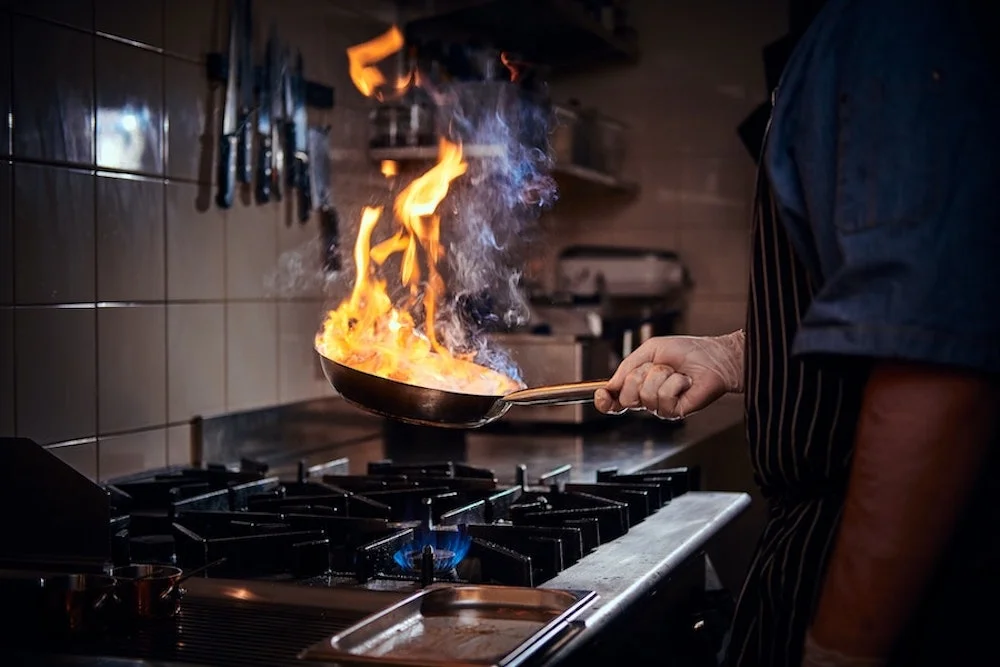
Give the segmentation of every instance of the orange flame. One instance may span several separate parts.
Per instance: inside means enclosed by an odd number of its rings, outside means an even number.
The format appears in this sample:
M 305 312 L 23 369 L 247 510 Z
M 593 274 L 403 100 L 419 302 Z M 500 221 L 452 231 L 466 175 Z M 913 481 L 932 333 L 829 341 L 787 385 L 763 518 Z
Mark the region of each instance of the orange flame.
M 501 395 L 519 388 L 520 384 L 506 375 L 473 362 L 470 354 L 455 354 L 440 341 L 436 329 L 438 309 L 446 290 L 438 266 L 445 253 L 441 240 L 441 221 L 437 209 L 448 193 L 450 184 L 467 171 L 461 145 L 440 139 L 437 164 L 407 185 L 396 198 L 392 211 L 398 226 L 392 236 L 372 247 L 372 235 L 383 213 L 383 207 L 364 207 L 354 251 L 356 279 L 350 296 L 328 314 L 316 339 L 316 350 L 328 358 L 361 371 L 409 384 L 471 394 Z M 393 29 L 374 40 L 348 50 L 352 78 L 362 94 L 379 98 L 379 88 L 386 80 L 371 63 L 402 47 L 401 36 Z M 390 257 L 401 253 L 399 283 L 408 288 L 410 295 L 405 308 L 397 308 L 390 297 L 385 279 L 379 277 L 379 271 Z M 424 320 L 422 330 L 409 310 L 421 302 Z
M 506 67 L 510 74 L 510 81 L 515 82 L 519 80 L 520 74 L 520 64 L 512 60 L 506 52 L 501 52 L 500 57 L 501 63 Z

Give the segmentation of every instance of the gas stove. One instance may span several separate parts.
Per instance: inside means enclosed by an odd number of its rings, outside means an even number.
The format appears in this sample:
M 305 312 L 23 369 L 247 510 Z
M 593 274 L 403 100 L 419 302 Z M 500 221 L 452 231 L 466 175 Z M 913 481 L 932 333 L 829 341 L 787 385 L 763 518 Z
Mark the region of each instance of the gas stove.
M 561 466 L 529 482 L 523 465 L 517 467 L 515 484 L 501 484 L 492 470 L 455 462 L 397 464 L 390 460 L 367 463 L 367 475 L 350 475 L 348 459 L 337 459 L 314 467 L 301 466 L 295 480 L 270 475 L 266 465 L 246 460 L 235 466 L 211 465 L 148 472 L 108 482 L 113 518 L 127 517 L 128 527 L 114 533 L 114 564 L 134 562 L 168 564 L 187 569 L 206 567 L 209 577 L 295 582 L 306 585 L 400 589 L 440 582 L 478 583 L 537 587 L 593 553 L 601 545 L 618 538 L 677 497 L 689 491 L 695 469 L 676 468 L 623 476 L 613 469 L 600 471 L 592 483 L 569 483 L 571 466 Z
M 163 624 L 115 626 L 88 637 L 55 637 L 32 621 L 0 634 L 0 661 L 5 664 L 161 666 L 185 664 L 241 667 L 308 664 L 308 650 L 441 586 L 538 592 L 539 596 L 573 595 L 572 612 L 528 661 L 515 664 L 564 665 L 603 656 L 643 664 L 652 655 L 658 664 L 701 665 L 681 648 L 692 645 L 691 628 L 713 627 L 703 612 L 693 618 L 690 595 L 705 592 L 704 544 L 747 506 L 745 494 L 699 492 L 698 469 L 686 466 L 630 472 L 604 468 L 582 483 L 568 464 L 528 479 L 526 466 L 512 464 L 513 476 L 503 483 L 495 470 L 456 461 L 420 463 L 377 460 L 359 467 L 342 457 L 280 475 L 259 461 L 165 468 L 94 484 L 33 442 L 0 439 L 0 506 L 8 508 L 0 558 L 0 583 L 13 572 L 102 573 L 118 565 L 157 563 L 204 571 L 187 581 L 179 615 Z M 692 651 L 711 660 L 715 643 Z M 672 647 L 669 661 L 658 648 L 666 636 Z

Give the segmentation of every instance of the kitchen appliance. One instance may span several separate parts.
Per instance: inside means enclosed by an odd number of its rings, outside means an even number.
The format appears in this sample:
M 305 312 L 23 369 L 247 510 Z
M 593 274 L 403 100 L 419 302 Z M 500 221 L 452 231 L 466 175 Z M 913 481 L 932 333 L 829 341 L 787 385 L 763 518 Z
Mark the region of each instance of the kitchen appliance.
M 614 352 L 612 367 L 648 338 L 676 333 L 677 323 L 686 308 L 688 294 L 692 283 L 686 268 L 675 253 L 648 249 L 604 246 L 570 246 L 561 251 L 556 268 L 556 291 L 550 295 L 536 295 L 532 297 L 530 322 L 533 331 L 557 334 L 597 336 L 609 342 Z
M 594 392 L 606 383 L 602 380 L 527 388 L 502 395 L 490 395 L 463 393 L 404 383 L 358 370 L 328 358 L 317 350 L 323 371 L 334 390 L 347 401 L 361 409 L 374 414 L 414 424 L 446 428 L 477 428 L 502 418 L 513 405 L 526 407 L 579 404 L 592 401 Z
M 614 355 L 609 342 L 594 336 L 582 335 L 513 333 L 509 334 L 495 334 L 491 338 L 498 348 L 506 350 L 521 372 L 523 381 L 529 386 L 540 386 L 561 383 L 572 383 L 584 381 L 590 378 L 607 378 L 614 370 Z M 575 404 L 526 407 L 513 406 L 505 417 L 505 421 L 518 422 L 577 424 L 589 422 L 604 417 L 594 408 L 592 400 Z
M 746 501 L 740 494 L 697 493 L 697 469 L 679 468 L 624 475 L 615 469 L 600 470 L 593 482 L 574 481 L 568 465 L 529 481 L 524 466 L 517 466 L 513 483 L 502 483 L 493 470 L 455 462 L 412 464 L 372 461 L 363 474 L 351 474 L 350 461 L 342 458 L 299 470 L 296 476 L 278 477 L 257 461 L 153 470 L 113 480 L 102 486 L 91 483 L 29 439 L 4 439 L 0 441 L 0 496 L 23 500 L 8 525 L 0 553 L 4 566 L 22 572 L 65 571 L 98 573 L 141 563 L 192 569 L 209 566 L 206 577 L 189 579 L 177 616 L 138 624 L 111 624 L 105 631 L 77 636 L 55 636 L 23 614 L 17 626 L 0 627 L 0 659 L 7 664 L 64 665 L 60 656 L 71 656 L 75 665 L 139 664 L 138 660 L 212 666 L 307 665 L 310 652 L 335 650 L 392 616 L 438 615 L 438 626 L 463 603 L 496 620 L 481 603 L 520 608 L 535 624 L 501 660 L 512 664 L 528 639 L 535 664 L 566 664 L 574 645 L 588 665 L 595 645 L 616 656 L 628 651 L 629 638 L 601 631 L 643 604 L 658 581 L 705 583 L 697 547 L 740 512 Z M 637 631 L 644 623 L 671 640 L 671 655 L 683 655 L 695 624 L 683 607 L 667 627 L 663 616 L 629 621 Z M 588 563 L 617 570 L 614 579 L 591 578 L 596 592 L 572 574 Z M 73 535 L 53 532 L 51 526 L 71 526 L 92 536 L 82 552 Z M 648 554 L 626 565 L 622 554 Z M 49 484 L 73 479 L 56 494 Z M 605 550 L 613 562 L 598 565 Z M 647 647 L 662 657 L 663 646 Z

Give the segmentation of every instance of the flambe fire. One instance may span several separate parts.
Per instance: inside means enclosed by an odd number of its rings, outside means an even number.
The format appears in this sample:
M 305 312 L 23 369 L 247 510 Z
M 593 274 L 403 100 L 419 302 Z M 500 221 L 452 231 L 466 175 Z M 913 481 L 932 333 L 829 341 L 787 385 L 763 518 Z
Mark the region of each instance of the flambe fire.
M 337 308 L 329 312 L 316 339 L 316 350 L 327 358 L 360 371 L 408 384 L 469 394 L 502 395 L 521 387 L 519 383 L 502 373 L 473 362 L 473 354 L 454 354 L 440 341 L 436 329 L 437 315 L 446 290 L 438 267 L 445 253 L 440 237 L 441 221 L 437 208 L 447 195 L 450 184 L 467 171 L 461 145 L 441 139 L 437 164 L 401 190 L 391 211 L 396 227 L 394 235 L 372 247 L 372 234 L 385 212 L 382 207 L 364 207 L 354 251 L 356 278 L 351 294 Z M 383 100 L 386 80 L 374 64 L 403 47 L 400 31 L 395 28 L 368 42 L 348 49 L 351 77 L 359 91 L 368 96 Z M 409 298 L 398 308 L 394 305 L 380 270 L 394 254 L 401 254 L 399 281 L 409 289 Z M 396 91 L 418 80 L 414 72 L 396 82 Z M 410 312 L 419 305 L 423 308 L 422 328 Z

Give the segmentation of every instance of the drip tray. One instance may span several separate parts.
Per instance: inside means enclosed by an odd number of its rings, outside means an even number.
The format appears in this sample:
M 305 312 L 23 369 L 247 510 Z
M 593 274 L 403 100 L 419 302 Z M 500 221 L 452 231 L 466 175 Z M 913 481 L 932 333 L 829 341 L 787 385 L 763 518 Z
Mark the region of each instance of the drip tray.
M 570 622 L 597 598 L 595 593 L 498 586 L 436 585 L 419 592 L 383 611 L 375 614 L 304 651 L 300 657 L 305 660 L 342 665 L 414 665 L 460 667 L 474 667 L 512 665 L 535 655 L 575 628 Z

